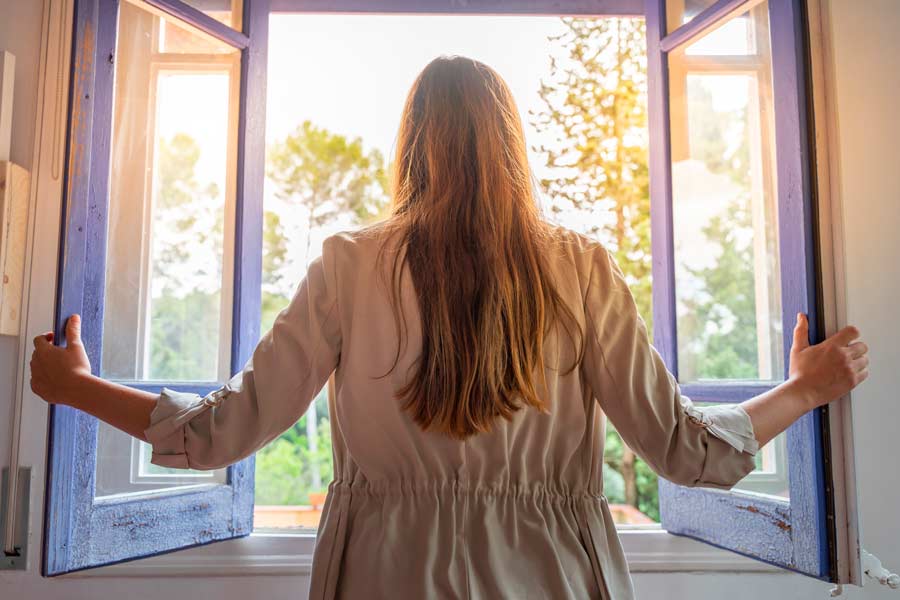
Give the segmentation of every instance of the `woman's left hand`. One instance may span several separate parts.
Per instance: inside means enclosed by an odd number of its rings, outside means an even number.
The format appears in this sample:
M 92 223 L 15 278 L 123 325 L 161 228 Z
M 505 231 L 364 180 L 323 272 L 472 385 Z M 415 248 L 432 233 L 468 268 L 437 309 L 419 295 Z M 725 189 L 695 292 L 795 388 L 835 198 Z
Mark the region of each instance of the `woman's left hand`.
M 31 371 L 31 390 L 50 404 L 66 404 L 66 392 L 77 378 L 91 375 L 91 369 L 88 357 L 81 340 L 81 320 L 79 314 L 72 314 L 66 322 L 66 347 L 53 346 L 54 333 L 48 332 L 34 338 L 34 349 L 30 363 Z

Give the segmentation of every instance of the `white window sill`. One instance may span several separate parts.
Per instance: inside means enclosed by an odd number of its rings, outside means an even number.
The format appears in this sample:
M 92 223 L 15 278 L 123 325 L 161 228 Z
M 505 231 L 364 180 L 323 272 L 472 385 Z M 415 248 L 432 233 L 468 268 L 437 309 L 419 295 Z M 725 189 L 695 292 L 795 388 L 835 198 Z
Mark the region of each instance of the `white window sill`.
M 60 577 L 143 577 L 264 575 L 269 576 L 308 576 L 311 568 L 315 537 L 310 534 L 290 534 L 259 532 L 249 536 L 119 564 L 72 573 Z M 654 525 L 622 527 L 619 531 L 631 572 L 695 572 L 699 571 L 766 572 L 781 572 L 776 567 L 684 537 L 671 535 Z

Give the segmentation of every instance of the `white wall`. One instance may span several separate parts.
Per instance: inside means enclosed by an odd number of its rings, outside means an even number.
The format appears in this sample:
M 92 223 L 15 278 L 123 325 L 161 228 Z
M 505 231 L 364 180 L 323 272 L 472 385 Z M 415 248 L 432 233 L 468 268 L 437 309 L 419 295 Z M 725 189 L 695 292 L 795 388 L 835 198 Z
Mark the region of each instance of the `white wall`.
M 0 51 L 5 50 L 16 55 L 16 76 L 13 109 L 13 118 L 10 160 L 30 170 L 32 157 L 36 104 L 41 13 L 43 2 L 36 0 L 0 0 Z M 5 425 L 8 419 L 10 400 L 15 380 L 16 358 L 19 342 L 11 336 L 0 336 L 0 465 L 8 466 L 8 432 Z
M 900 455 L 900 403 L 897 395 L 900 388 L 900 328 L 896 320 L 896 299 L 900 297 L 900 151 L 900 120 L 895 107 L 900 103 L 900 3 L 896 0 L 829 0 L 832 20 L 841 185 L 838 195 L 843 204 L 849 321 L 859 326 L 872 351 L 871 377 L 854 395 L 853 410 L 864 545 L 896 570 L 900 569 L 900 481 L 895 463 Z M 36 559 L 29 573 L 0 572 L 0 597 L 39 600 L 61 598 L 75 600 L 127 595 L 134 600 L 209 595 L 224 600 L 254 598 L 304 598 L 307 581 L 301 577 L 255 577 L 88 579 L 40 578 Z M 634 578 L 639 598 L 819 599 L 827 597 L 828 586 L 795 574 L 663 573 L 638 573 Z M 13 160 L 28 167 L 31 159 L 42 2 L 35 0 L 0 0 L 0 48 L 16 53 L 18 70 L 12 148 Z M 8 453 L 7 419 L 15 378 L 17 344 L 14 339 L 0 337 L 0 465 L 6 465 Z M 848 598 L 900 598 L 900 594 L 869 583 L 863 590 L 848 588 L 845 593 Z

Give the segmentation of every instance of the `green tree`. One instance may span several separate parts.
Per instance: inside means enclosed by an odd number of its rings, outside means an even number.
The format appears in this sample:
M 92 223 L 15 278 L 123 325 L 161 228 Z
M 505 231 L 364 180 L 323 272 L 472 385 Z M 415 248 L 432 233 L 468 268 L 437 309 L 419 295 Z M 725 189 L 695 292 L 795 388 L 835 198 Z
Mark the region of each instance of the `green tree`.
M 642 19 L 597 19 L 563 18 L 564 32 L 550 38 L 559 50 L 551 59 L 549 77 L 541 83 L 539 92 L 545 107 L 533 116 L 534 128 L 555 132 L 555 143 L 538 146 L 552 175 L 542 179 L 540 183 L 549 202 L 550 219 L 582 213 L 583 232 L 601 241 L 611 250 L 622 269 L 634 294 L 639 311 L 652 332 L 648 155 L 647 142 L 645 29 Z M 622 476 L 622 500 L 650 515 L 659 514 L 655 480 L 645 482 L 647 469 L 630 449 L 619 441 L 614 428 L 610 425 L 605 463 Z M 605 224 L 596 218 L 597 209 L 609 211 Z
M 699 379 L 755 379 L 758 375 L 755 287 L 752 245 L 746 241 L 746 233 L 752 230 L 749 208 L 746 204 L 734 201 L 720 214 L 712 218 L 702 231 L 712 247 L 718 245 L 720 250 L 715 263 L 709 267 L 687 270 L 701 285 L 698 293 L 682 300 L 686 311 L 678 319 L 679 332 L 687 340 L 692 340 L 693 351 L 680 353 L 682 370 Z
M 278 313 L 286 306 L 290 299 L 284 280 L 283 269 L 287 263 L 288 251 L 288 243 L 279 214 L 271 210 L 265 210 L 264 215 L 262 285 L 261 326 L 260 330 L 263 334 L 271 328 Z
M 348 214 L 352 216 L 355 223 L 361 224 L 379 217 L 387 203 L 387 181 L 383 156 L 377 149 L 365 151 L 360 138 L 350 139 L 314 125 L 307 120 L 271 149 L 268 156 L 268 176 L 275 184 L 280 198 L 304 207 L 307 213 L 308 231 L 325 226 Z M 304 262 L 308 262 L 311 237 L 307 235 Z
M 324 389 L 316 398 L 318 420 L 315 450 L 311 450 L 307 434 L 307 424 L 310 414 L 305 415 L 278 438 L 257 453 L 256 466 L 256 503 L 260 505 L 306 505 L 310 503 L 309 493 L 324 491 L 324 486 L 312 486 L 313 470 L 317 470 L 320 481 L 331 481 L 333 470 L 333 458 L 330 437 L 330 425 L 327 408 L 327 395 Z
M 756 234 L 752 221 L 752 182 L 749 139 L 756 133 L 747 131 L 748 105 L 727 109 L 716 106 L 711 89 L 700 77 L 687 86 L 688 113 L 692 116 L 689 131 L 690 154 L 711 174 L 727 176 L 733 183 L 733 194 L 724 200 L 722 208 L 702 229 L 705 240 L 715 257 L 711 266 L 684 269 L 690 281 L 681 287 L 678 322 L 679 340 L 679 370 L 683 377 L 689 379 L 754 379 L 759 377 L 760 369 L 757 346 L 756 281 L 753 241 Z M 769 272 L 776 272 L 776 237 L 771 230 L 766 239 Z
M 201 150 L 196 140 L 180 132 L 169 139 L 161 139 L 157 151 L 157 192 L 154 198 L 153 217 L 150 340 L 150 378 L 163 380 L 218 379 L 218 356 L 216 350 L 220 327 L 220 303 L 224 218 L 223 204 L 218 187 L 212 183 L 204 185 L 197 181 L 195 173 Z

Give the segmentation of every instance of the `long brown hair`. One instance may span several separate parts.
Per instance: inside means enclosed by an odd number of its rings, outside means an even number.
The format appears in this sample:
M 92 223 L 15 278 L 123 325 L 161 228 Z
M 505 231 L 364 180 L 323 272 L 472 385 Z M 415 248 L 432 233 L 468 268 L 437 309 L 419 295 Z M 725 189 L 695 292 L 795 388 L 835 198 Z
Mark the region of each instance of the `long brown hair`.
M 509 418 L 524 405 L 549 412 L 534 383 L 536 372 L 545 391 L 543 348 L 554 322 L 562 322 L 573 340 L 580 339 L 573 368 L 583 359 L 583 331 L 550 280 L 546 253 L 558 239 L 558 231 L 543 220 L 537 205 L 520 117 L 509 87 L 495 71 L 479 61 L 457 56 L 441 56 L 429 63 L 411 86 L 402 115 L 391 178 L 392 211 L 383 226 L 399 235 L 400 243 L 390 271 L 392 305 L 400 336 L 403 308 L 398 306 L 403 265 L 409 268 L 421 313 L 423 347 L 410 380 L 395 394 L 418 425 L 462 440 L 476 433 L 489 431 L 498 417 Z M 377 260 L 383 260 L 384 246 Z

